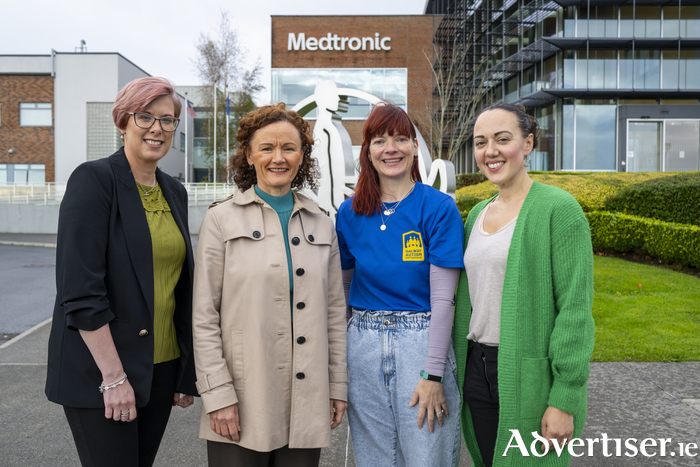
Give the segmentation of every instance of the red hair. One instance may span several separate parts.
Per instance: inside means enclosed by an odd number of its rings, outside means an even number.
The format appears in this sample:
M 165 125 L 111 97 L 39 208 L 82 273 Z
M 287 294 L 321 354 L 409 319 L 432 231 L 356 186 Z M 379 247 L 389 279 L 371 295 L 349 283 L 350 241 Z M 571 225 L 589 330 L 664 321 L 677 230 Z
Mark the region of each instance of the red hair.
M 179 117 L 182 105 L 179 98 L 175 92 L 175 85 L 166 79 L 158 77 L 144 77 L 132 81 L 125 85 L 119 92 L 116 97 L 114 107 L 112 112 L 115 125 L 121 130 L 125 129 L 130 112 L 141 112 L 156 99 L 163 96 L 170 96 L 173 102 L 175 117 Z
M 412 142 L 416 141 L 416 133 L 414 125 L 404 110 L 390 102 L 374 106 L 362 129 L 363 139 L 359 158 L 360 166 L 360 172 L 353 199 L 353 209 L 355 213 L 370 216 L 381 211 L 381 194 L 378 174 L 370 160 L 369 147 L 372 138 L 388 133 L 389 136 L 398 135 L 410 136 Z M 414 158 L 410 174 L 413 181 L 421 181 L 417 157 Z

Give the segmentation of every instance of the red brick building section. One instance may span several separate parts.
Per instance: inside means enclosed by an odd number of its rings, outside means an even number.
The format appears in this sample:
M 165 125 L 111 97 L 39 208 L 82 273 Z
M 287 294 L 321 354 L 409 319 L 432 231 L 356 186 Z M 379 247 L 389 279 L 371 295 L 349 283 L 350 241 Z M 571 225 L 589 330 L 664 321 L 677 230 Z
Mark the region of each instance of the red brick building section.
M 54 97 L 54 78 L 50 76 L 30 75 L 0 75 L 0 164 L 45 164 L 45 182 L 51 182 L 55 181 L 54 152 L 54 126 L 46 127 L 20 127 L 20 103 L 51 103 L 53 113 Z M 11 147 L 15 151 L 11 154 L 7 152 Z
M 433 56 L 432 39 L 442 16 L 420 15 L 394 16 L 272 16 L 272 68 L 407 68 L 407 108 L 409 114 L 420 130 L 423 122 L 427 122 L 432 100 L 433 78 L 431 67 Z M 377 32 L 381 38 L 390 37 L 391 50 L 365 50 L 351 51 L 347 46 L 345 51 L 332 50 L 326 51 L 288 50 L 289 33 L 294 33 L 296 38 L 300 32 L 307 37 L 322 38 L 329 33 L 343 37 L 374 37 Z M 353 145 L 362 144 L 361 131 L 364 121 L 344 121 L 344 125 L 350 134 Z

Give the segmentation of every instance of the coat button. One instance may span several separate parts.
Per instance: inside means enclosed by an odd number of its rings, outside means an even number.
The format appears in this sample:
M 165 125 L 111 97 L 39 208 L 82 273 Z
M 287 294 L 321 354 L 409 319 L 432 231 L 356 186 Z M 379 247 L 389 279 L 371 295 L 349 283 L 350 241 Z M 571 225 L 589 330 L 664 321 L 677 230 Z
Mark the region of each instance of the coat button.
M 302 268 L 298 268 L 296 271 L 296 275 L 299 276 L 303 276 L 305 272 L 306 271 Z
M 308 239 L 310 242 L 314 242 L 314 240 L 315 240 L 313 235 L 309 235 L 308 238 Z
M 303 302 L 299 302 L 296 307 L 300 310 L 305 308 L 305 303 Z
M 293 237 L 291 241 L 294 246 L 299 245 L 300 241 L 301 240 L 297 237 Z
M 297 343 L 300 344 L 304 344 L 306 341 L 305 337 L 301 336 L 297 338 Z
M 143 329 L 139 332 L 139 336 L 142 337 L 144 337 L 148 335 L 149 334 L 148 330 L 144 329 Z
M 254 231 L 252 235 L 253 235 L 254 239 L 255 237 L 256 239 L 261 237 L 261 233 L 258 231 Z
M 302 372 L 300 372 L 296 374 L 296 378 L 300 380 L 304 379 L 305 378 L 305 374 Z

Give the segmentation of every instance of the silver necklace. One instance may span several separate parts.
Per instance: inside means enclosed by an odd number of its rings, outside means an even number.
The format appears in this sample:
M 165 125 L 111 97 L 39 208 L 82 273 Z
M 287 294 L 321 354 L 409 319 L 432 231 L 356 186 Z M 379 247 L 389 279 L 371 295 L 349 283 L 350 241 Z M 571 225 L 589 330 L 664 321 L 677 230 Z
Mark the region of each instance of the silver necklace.
M 153 185 L 150 190 L 146 191 L 146 190 L 143 185 L 141 185 L 137 180 L 136 182 L 143 192 L 144 196 L 149 196 L 155 189 L 157 185 L 157 180 L 155 174 L 154 175 L 154 180 Z
M 384 211 L 379 213 L 382 221 L 382 225 L 380 226 L 380 230 L 385 231 L 387 227 L 386 226 L 386 222 L 388 222 L 390 216 L 395 213 L 402 201 L 408 197 L 413 190 L 415 186 L 415 181 L 412 186 L 405 196 L 399 200 L 397 204 L 391 208 L 388 208 L 384 202 L 382 202 L 382 206 Z M 387 217 L 385 222 L 384 215 L 388 216 Z

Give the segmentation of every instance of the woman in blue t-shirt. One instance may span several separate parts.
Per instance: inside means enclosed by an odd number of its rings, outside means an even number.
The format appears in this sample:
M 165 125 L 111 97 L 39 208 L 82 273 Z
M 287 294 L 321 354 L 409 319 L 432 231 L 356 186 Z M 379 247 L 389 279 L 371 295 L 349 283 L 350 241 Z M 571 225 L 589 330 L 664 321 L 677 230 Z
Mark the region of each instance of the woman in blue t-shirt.
M 350 378 L 348 389 L 348 412 L 356 463 L 359 467 L 382 465 L 456 466 L 459 461 L 460 434 L 459 421 L 460 402 L 451 337 L 454 293 L 462 264 L 463 227 L 459 212 L 452 198 L 420 182 L 416 133 L 408 115 L 398 106 L 387 104 L 375 107 L 364 124 L 359 177 L 354 196 L 340 205 L 336 222 L 348 307 L 348 367 Z

